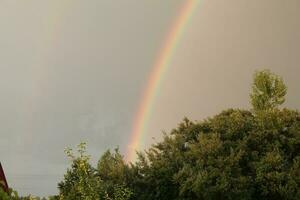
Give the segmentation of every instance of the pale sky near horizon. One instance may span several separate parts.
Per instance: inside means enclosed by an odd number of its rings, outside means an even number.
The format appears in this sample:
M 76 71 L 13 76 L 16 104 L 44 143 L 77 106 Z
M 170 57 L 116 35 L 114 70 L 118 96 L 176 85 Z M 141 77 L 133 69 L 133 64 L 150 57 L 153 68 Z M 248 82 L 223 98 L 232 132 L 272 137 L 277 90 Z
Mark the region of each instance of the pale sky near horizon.
M 63 151 L 66 146 L 74 147 L 82 140 L 86 141 L 94 163 L 106 149 L 119 146 L 123 153 L 129 142 L 131 127 L 135 113 L 149 73 L 161 46 L 183 0 L 132 0 L 118 1 L 92 0 L 87 1 L 35 0 L 0 0 L 0 23 L 1 27 L 0 44 L 0 129 L 0 156 L 9 184 L 22 194 L 48 195 L 57 193 L 56 187 L 69 163 Z M 207 0 L 201 1 L 183 35 L 171 62 L 171 67 L 164 78 L 157 98 L 154 105 L 145 139 L 147 147 L 154 142 L 152 136 L 159 140 L 162 130 L 168 131 L 176 126 L 185 115 L 193 120 L 200 120 L 230 107 L 241 108 L 249 108 L 249 92 L 253 74 L 255 70 L 267 68 L 283 77 L 288 87 L 288 94 L 285 106 L 295 109 L 300 109 L 298 76 L 300 71 L 300 1 L 262 0 Z

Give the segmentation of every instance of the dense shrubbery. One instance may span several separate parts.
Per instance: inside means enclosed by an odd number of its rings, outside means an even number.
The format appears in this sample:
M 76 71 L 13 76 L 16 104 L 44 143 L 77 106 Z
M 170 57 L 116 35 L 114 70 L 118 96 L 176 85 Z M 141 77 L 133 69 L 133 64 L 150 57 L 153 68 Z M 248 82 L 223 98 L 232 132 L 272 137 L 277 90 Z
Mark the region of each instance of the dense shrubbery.
M 192 122 L 186 119 L 168 135 L 165 136 L 163 141 L 154 145 L 143 155 L 141 154 L 136 164 L 132 166 L 133 180 L 127 184 L 132 184 L 135 199 L 217 199 L 300 199 L 300 115 L 298 111 L 278 108 L 284 101 L 284 96 L 286 92 L 286 88 L 281 79 L 267 71 L 256 73 L 251 98 L 253 110 L 228 109 L 213 117 L 200 122 Z
M 137 165 L 138 171 L 146 170 L 141 178 L 148 192 L 144 199 L 151 199 L 150 197 L 158 199 L 300 199 L 300 128 L 300 116 L 298 112 L 287 110 L 273 110 L 266 116 L 257 116 L 248 111 L 230 109 L 212 118 L 200 123 L 193 123 L 186 120 L 176 129 L 172 131 L 171 135 L 165 137 L 164 141 L 155 145 L 146 153 L 144 166 Z M 135 194 L 139 197 L 138 190 L 134 190 Z
M 118 150 L 112 153 L 108 150 L 102 157 L 94 169 L 89 163 L 89 157 L 85 153 L 85 144 L 79 145 L 78 156 L 74 155 L 70 149 L 66 151 L 72 161 L 72 165 L 59 185 L 59 195 L 52 199 L 77 200 L 113 199 L 120 200 L 128 199 L 135 200 L 173 200 L 246 199 L 300 199 L 300 114 L 297 110 L 282 109 L 278 107 L 283 103 L 286 92 L 286 88 L 281 79 L 267 71 L 256 73 L 251 96 L 252 110 L 228 109 L 213 117 L 196 123 L 186 119 L 169 134 L 165 134 L 162 141 L 155 144 L 143 153 L 138 153 L 138 158 L 135 163 L 126 164 Z

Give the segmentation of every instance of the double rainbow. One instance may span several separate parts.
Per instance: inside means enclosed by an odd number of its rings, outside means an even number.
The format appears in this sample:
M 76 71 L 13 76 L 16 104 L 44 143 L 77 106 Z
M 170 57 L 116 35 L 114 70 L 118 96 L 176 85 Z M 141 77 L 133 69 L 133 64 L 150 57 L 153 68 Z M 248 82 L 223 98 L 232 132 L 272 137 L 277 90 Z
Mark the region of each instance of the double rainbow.
M 146 132 L 151 114 L 158 91 L 164 76 L 170 66 L 172 58 L 185 29 L 193 14 L 195 9 L 200 1 L 198 0 L 186 0 L 181 8 L 178 16 L 170 30 L 167 36 L 163 46 L 160 51 L 154 65 L 145 89 L 133 123 L 131 138 L 128 147 L 126 155 L 126 161 L 134 161 L 136 154 L 136 150 L 140 150 L 143 145 L 145 132 Z

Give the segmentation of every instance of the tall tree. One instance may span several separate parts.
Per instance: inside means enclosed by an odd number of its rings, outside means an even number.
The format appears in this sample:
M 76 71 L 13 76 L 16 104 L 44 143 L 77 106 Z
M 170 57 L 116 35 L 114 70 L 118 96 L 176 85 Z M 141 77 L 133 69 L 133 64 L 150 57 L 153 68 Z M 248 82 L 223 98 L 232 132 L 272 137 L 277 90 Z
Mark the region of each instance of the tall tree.
M 71 168 L 67 170 L 67 172 L 64 176 L 64 180 L 59 183 L 59 188 L 60 194 L 59 196 L 61 200 L 91 200 L 100 199 L 102 194 L 100 185 L 101 187 L 100 179 L 97 175 L 96 172 L 89 163 L 90 157 L 89 155 L 86 155 L 86 147 L 85 143 L 80 143 L 78 146 L 77 154 L 76 156 L 70 148 L 66 149 L 66 153 L 70 159 L 72 163 Z
M 268 70 L 262 70 L 264 71 L 259 71 L 255 73 L 254 78 L 254 82 L 252 88 L 252 92 L 250 96 L 251 98 L 251 102 L 254 109 L 254 110 L 259 111 L 264 110 L 273 109 L 284 103 L 285 100 L 285 96 L 287 92 L 287 88 L 284 83 L 282 79 L 278 76 L 272 73 Z

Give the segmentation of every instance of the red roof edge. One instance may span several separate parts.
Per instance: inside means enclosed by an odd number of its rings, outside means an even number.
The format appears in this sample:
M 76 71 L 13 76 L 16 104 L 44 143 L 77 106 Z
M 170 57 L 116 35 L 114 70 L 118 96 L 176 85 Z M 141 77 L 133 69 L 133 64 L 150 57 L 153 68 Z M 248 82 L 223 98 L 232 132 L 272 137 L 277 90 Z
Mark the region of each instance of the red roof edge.
M 3 167 L 2 169 L 1 161 L 0 163 L 0 188 L 1 186 L 3 190 L 8 193 L 9 192 L 9 188 L 7 182 L 4 172 Z

